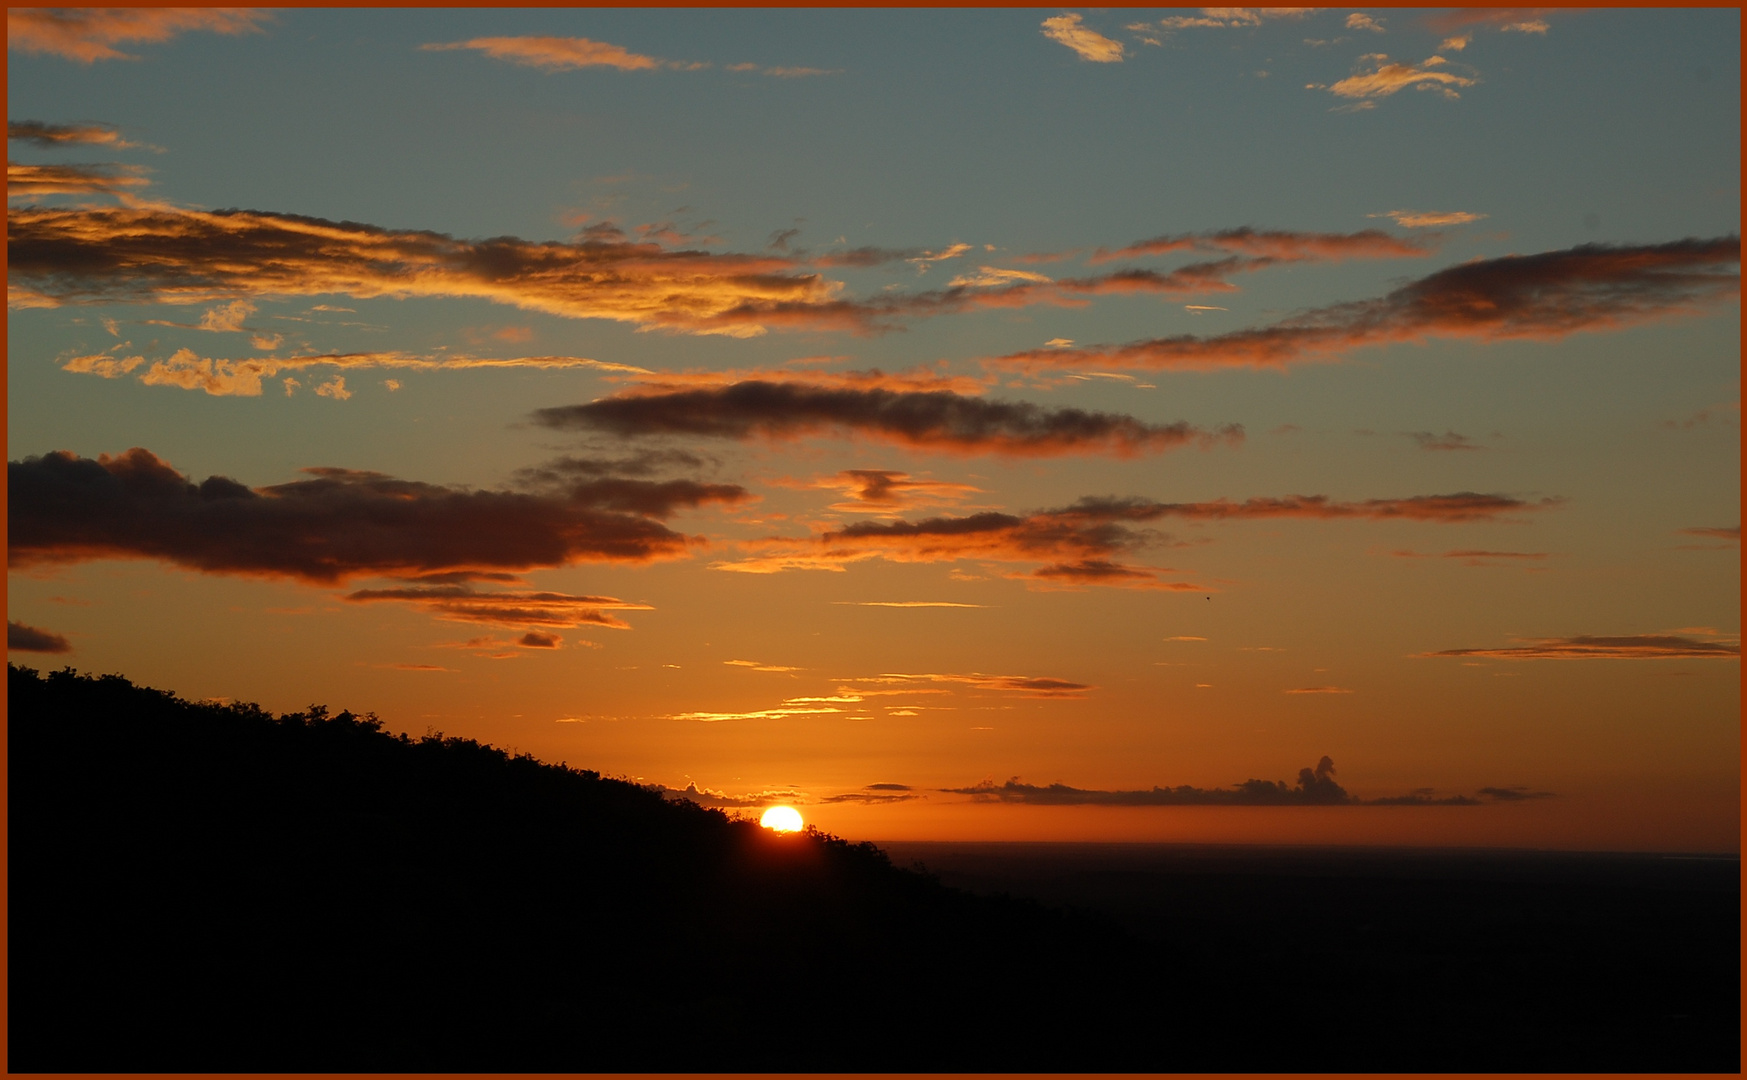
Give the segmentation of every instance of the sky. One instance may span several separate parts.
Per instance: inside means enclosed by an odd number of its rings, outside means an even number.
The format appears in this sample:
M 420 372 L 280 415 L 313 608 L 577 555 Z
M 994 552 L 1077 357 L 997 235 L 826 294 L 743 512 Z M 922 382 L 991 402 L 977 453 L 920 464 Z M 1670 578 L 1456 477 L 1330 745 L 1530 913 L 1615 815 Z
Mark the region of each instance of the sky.
M 118 674 L 190 697 L 376 712 L 393 731 L 466 737 L 665 789 L 738 814 L 781 803 L 846 838 L 1444 845 L 1737 852 L 1740 820 L 1740 12 L 1730 9 L 311 10 L 14 8 L 8 10 L 8 647 L 13 662 Z

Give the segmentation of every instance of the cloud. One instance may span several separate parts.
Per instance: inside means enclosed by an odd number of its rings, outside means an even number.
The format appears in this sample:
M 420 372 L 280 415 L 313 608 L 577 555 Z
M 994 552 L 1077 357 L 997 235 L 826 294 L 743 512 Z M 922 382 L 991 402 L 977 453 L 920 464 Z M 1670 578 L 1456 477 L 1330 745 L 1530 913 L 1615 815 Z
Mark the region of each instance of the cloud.
M 1157 255 L 1181 251 L 1226 251 L 1278 262 L 1319 261 L 1339 261 L 1356 258 L 1422 257 L 1433 253 L 1430 247 L 1374 229 L 1346 234 L 1264 230 L 1246 227 L 1199 233 L 1166 234 L 1113 250 L 1098 248 L 1086 261 L 1094 265 L 1122 258 Z
M 151 184 L 142 174 L 143 167 L 113 164 L 63 165 L 27 165 L 8 162 L 7 193 L 9 199 L 53 195 L 117 194 Z
M 118 127 L 107 124 L 57 124 L 31 120 L 9 121 L 7 135 L 8 141 L 23 141 L 41 148 L 59 148 L 64 146 L 81 145 L 107 146 L 118 149 L 139 148 L 141 144 L 126 141 L 121 138 Z
M 1479 800 L 1461 795 L 1435 797 L 1433 789 L 1423 788 L 1407 795 L 1366 799 L 1352 796 L 1334 780 L 1335 769 L 1331 758 L 1323 756 L 1315 768 L 1301 768 L 1296 785 L 1283 782 L 1251 779 L 1229 788 L 1202 789 L 1187 785 L 1137 790 L 1113 790 L 1079 789 L 1058 783 L 1042 787 L 1023 783 L 1016 777 L 999 786 L 990 780 L 966 788 L 940 789 L 947 793 L 968 795 L 978 802 L 1065 806 L 1086 805 L 1140 807 L 1165 806 L 1478 806 Z M 1523 788 L 1484 788 L 1479 790 L 1499 801 L 1547 796 L 1552 793 L 1526 794 Z
M 1407 228 L 1439 227 L 1465 224 L 1484 219 L 1489 215 L 1462 211 L 1450 211 L 1446 212 L 1434 211 L 1425 212 L 1406 210 L 1394 210 L 1382 213 L 1366 215 L 1370 217 L 1387 217 L 1395 221 L 1397 225 Z
M 892 514 L 922 507 L 960 502 L 969 495 L 981 493 L 982 489 L 966 484 L 914 479 L 908 473 L 891 470 L 854 469 L 841 471 L 836 476 L 815 479 L 809 487 L 842 492 L 847 497 L 846 501 L 831 504 L 829 508 L 839 512 Z
M 1292 695 L 1333 695 L 1350 694 L 1354 692 L 1350 689 L 1331 685 L 1321 685 L 1317 686 L 1303 687 L 1284 690 L 1284 693 Z
M 1555 340 L 1580 331 L 1614 330 L 1659 318 L 1691 314 L 1740 294 L 1740 274 L 1724 272 L 1741 260 L 1738 236 L 1637 246 L 1592 244 L 1540 254 L 1475 260 L 1441 270 L 1374 299 L 1316 308 L 1268 326 L 1205 337 L 1182 335 L 1109 346 L 1030 350 L 993 359 L 994 363 L 1042 369 L 1093 366 L 1141 368 L 1211 368 L 1227 366 L 1280 366 L 1372 345 L 1442 338 Z
M 760 672 L 777 673 L 790 673 L 805 670 L 797 667 L 770 665 L 762 664 L 756 661 L 742 660 L 730 660 L 722 662 L 726 665 L 741 667 Z
M 1477 26 L 1517 32 L 1545 33 L 1548 28 L 1542 17 L 1558 9 L 1542 8 L 1460 8 L 1428 17 L 1426 21 L 1428 28 L 1441 33 Z
M 657 785 L 656 790 L 670 801 L 688 800 L 706 808 L 725 809 L 755 808 L 784 803 L 806 803 L 805 793 L 792 789 L 773 790 L 737 797 L 709 789 L 699 789 L 695 783 L 689 783 L 685 789 L 673 789 Z
M 1009 675 L 990 675 L 978 673 L 960 674 L 922 674 L 886 673 L 882 675 L 844 680 L 853 683 L 896 684 L 912 682 L 950 683 L 970 686 L 976 689 L 1012 694 L 1028 698 L 1081 698 L 1098 687 L 1058 678 Z
M 776 440 L 833 432 L 929 450 L 1021 456 L 1049 456 L 1074 453 L 1106 453 L 1124 457 L 1173 449 L 1193 442 L 1205 447 L 1217 442 L 1241 440 L 1242 428 L 1234 425 L 1208 431 L 1182 422 L 1154 426 L 1127 415 L 1072 409 L 1047 409 L 1030 403 L 989 401 L 945 391 L 902 391 L 848 388 L 755 380 L 718 388 L 618 395 L 586 404 L 538 409 L 532 414 L 536 422 L 551 428 L 594 430 L 622 436 L 689 435 L 747 440 L 755 437 Z
M 1508 660 L 1665 659 L 1708 659 L 1739 660 L 1740 642 L 1731 640 L 1706 641 L 1675 635 L 1594 636 L 1581 635 L 1572 637 L 1537 639 L 1527 644 L 1506 647 L 1453 649 L 1415 655 L 1423 657 L 1483 657 Z
M 1391 551 L 1390 555 L 1401 558 L 1439 558 L 1460 560 L 1465 566 L 1478 567 L 1509 565 L 1523 561 L 1537 561 L 1547 559 L 1551 553 L 1539 552 L 1496 551 L 1473 549 L 1450 550 L 1437 555 L 1417 553 L 1410 550 Z
M 1121 43 L 1106 37 L 1083 25 L 1081 15 L 1071 13 L 1045 19 L 1042 23 L 1042 31 L 1045 36 L 1071 49 L 1083 60 L 1102 63 L 1121 62 L 1124 58 L 1124 47 Z
M 426 44 L 419 47 L 425 51 L 478 50 L 493 58 L 548 71 L 572 70 L 592 66 L 603 66 L 626 70 L 651 70 L 680 65 L 631 52 L 619 46 L 583 38 L 546 36 L 524 36 L 520 37 L 485 37 L 445 44 Z
M 1112 558 L 1159 542 L 1163 537 L 1142 526 L 1165 519 L 1220 520 L 1283 518 L 1405 520 L 1452 523 L 1486 521 L 1556 505 L 1554 498 L 1535 503 L 1505 495 L 1460 492 L 1451 494 L 1340 502 L 1321 495 L 1254 498 L 1239 503 L 1225 499 L 1196 503 L 1162 503 L 1142 498 L 1086 497 L 1067 507 L 1020 515 L 991 511 L 960 517 L 941 516 L 914 522 L 858 522 L 804 539 L 773 538 L 743 543 L 741 548 L 758 553 L 746 559 L 711 564 L 712 569 L 759 573 L 801 569 L 841 570 L 851 563 L 876 558 L 897 562 L 945 562 L 974 559 L 1052 564 L 1022 576 L 1043 583 L 1093 584 L 1194 591 L 1200 586 L 1164 582 L 1153 568 L 1112 563 Z
M 613 597 L 577 595 L 545 591 L 513 591 L 481 592 L 466 583 L 356 590 L 343 598 L 352 603 L 397 602 L 412 604 L 445 621 L 489 625 L 515 629 L 530 627 L 569 628 L 587 625 L 629 630 L 629 624 L 604 612 L 608 610 L 652 610 L 651 606 L 623 601 Z M 515 644 L 524 648 L 557 648 L 560 640 L 547 632 L 527 632 Z
M 335 376 L 328 381 L 317 386 L 314 391 L 318 396 L 329 397 L 339 400 L 348 400 L 353 394 L 346 389 L 344 376 Z
M 1490 797 L 1498 801 L 1518 801 L 1552 797 L 1556 797 L 1555 793 L 1543 791 L 1533 791 L 1523 785 L 1504 787 L 1484 787 L 1479 789 L 1479 793 Z
M 841 285 L 800 271 L 793 258 L 669 249 L 648 241 L 629 241 L 609 226 L 574 242 L 529 242 L 510 237 L 470 242 L 431 232 L 394 231 L 353 223 L 239 210 L 208 212 L 153 205 L 112 208 L 18 208 L 9 215 L 9 272 L 19 285 L 56 303 L 121 302 L 199 303 L 225 299 L 279 296 L 434 297 L 476 298 L 570 318 L 600 318 L 677 331 L 754 336 L 767 326 L 862 327 L 875 314 L 834 298 Z
M 66 637 L 48 630 L 32 627 L 22 623 L 8 620 L 8 651 L 19 651 L 58 654 L 71 652 L 73 647 Z
M 999 786 L 988 780 L 967 788 L 941 789 L 948 793 L 969 795 L 977 802 L 1023 803 L 1037 805 L 1166 806 L 1175 805 L 1352 805 L 1358 803 L 1333 778 L 1335 770 L 1331 758 L 1323 756 L 1315 768 L 1300 769 L 1297 785 L 1289 786 L 1285 782 L 1251 779 L 1229 788 L 1200 789 L 1187 785 L 1170 788 L 1156 787 L 1149 790 L 1107 791 L 1079 789 L 1058 783 L 1043 787 L 1023 783 L 1016 777 Z
M 1385 33 L 1385 28 L 1370 16 L 1362 13 L 1352 13 L 1345 19 L 1345 28 L 1350 29 L 1364 30 L 1378 33 Z
M 1697 527 L 1685 528 L 1677 530 L 1682 534 L 1740 542 L 1740 525 L 1731 527 Z
M 1448 430 L 1441 436 L 1426 431 L 1407 433 L 1409 438 L 1413 439 L 1423 451 L 1473 451 L 1485 449 L 1466 436 Z
M 1320 9 L 1308 8 L 1201 8 L 1196 16 L 1172 16 L 1161 19 L 1156 24 L 1160 31 L 1167 33 L 1182 29 L 1197 28 L 1232 28 L 1261 26 L 1265 20 L 1283 18 L 1301 18 Z M 1139 32 L 1150 31 L 1154 24 L 1140 23 L 1126 27 L 1132 31 Z
M 261 31 L 260 23 L 274 18 L 268 10 L 237 8 L 9 8 L 7 12 L 8 49 L 27 53 L 55 55 L 89 64 L 97 60 L 140 59 L 112 47 L 129 42 L 164 42 L 186 31 L 205 31 L 230 35 Z
M 145 449 L 135 448 L 121 455 L 85 459 L 64 450 L 9 463 L 9 555 L 15 566 L 110 558 L 155 558 L 204 572 L 283 577 L 325 585 L 360 576 L 518 571 L 588 561 L 635 563 L 682 556 L 694 541 L 649 517 L 688 500 L 733 502 L 744 495 L 738 488 L 668 489 L 632 497 L 625 488 L 580 487 L 557 494 L 470 490 L 397 479 L 380 473 L 326 467 L 304 469 L 305 479 L 254 489 L 218 475 L 197 484 Z
M 869 785 L 867 789 L 857 792 L 849 792 L 822 798 L 820 802 L 826 804 L 854 803 L 868 805 L 883 805 L 918 799 L 923 796 L 911 792 L 902 785 Z M 903 789 L 899 791 L 874 789 L 894 789 Z
M 1440 92 L 1444 97 L 1454 99 L 1459 97 L 1456 87 L 1470 87 L 1478 80 L 1432 69 L 1445 63 L 1440 56 L 1430 57 L 1421 68 L 1408 63 L 1390 62 L 1386 54 L 1370 54 L 1362 58 L 1354 74 L 1331 85 L 1309 84 L 1307 89 L 1326 89 L 1335 96 L 1360 100 L 1361 107 L 1369 107 L 1374 99 L 1388 97 L 1407 87 Z
M 643 373 L 645 369 L 576 357 L 548 356 L 511 358 L 427 357 L 387 352 L 231 359 L 202 357 L 190 348 L 181 348 L 164 360 L 154 361 L 140 377 L 142 384 L 203 391 L 212 396 L 261 396 L 263 381 L 284 372 L 329 367 L 345 370 L 396 369 L 426 371 L 450 371 L 509 368 L 558 369 L 588 369 L 619 373 Z M 112 378 L 128 373 L 145 362 L 143 355 L 119 359 L 100 354 L 72 358 L 62 365 L 63 370 Z M 200 329 L 213 329 L 195 324 L 171 324 Z M 389 389 L 399 389 L 398 381 Z
M 900 608 L 983 608 L 986 605 L 951 602 L 933 601 L 868 601 L 862 602 L 836 601 L 832 603 L 850 606 L 866 606 Z

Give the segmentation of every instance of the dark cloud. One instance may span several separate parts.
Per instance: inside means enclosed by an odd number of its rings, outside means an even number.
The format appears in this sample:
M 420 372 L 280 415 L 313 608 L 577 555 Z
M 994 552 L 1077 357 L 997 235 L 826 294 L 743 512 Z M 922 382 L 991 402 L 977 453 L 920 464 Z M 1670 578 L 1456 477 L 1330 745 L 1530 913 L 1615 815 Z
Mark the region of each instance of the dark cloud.
M 871 790 L 878 785 L 859 792 L 851 792 L 825 797 L 817 801 L 827 804 L 835 804 L 852 803 L 868 805 L 884 805 L 913 800 L 923 797 L 918 794 Z
M 906 792 L 914 790 L 910 785 L 891 783 L 877 783 L 875 784 L 866 785 L 865 790 L 872 791 L 899 792 Z
M 1058 783 L 1043 787 L 1022 783 L 1015 777 L 1001 786 L 989 781 L 966 788 L 941 790 L 951 793 L 969 795 L 978 801 L 1011 802 L 1045 805 L 1159 806 L 1180 805 L 1346 805 L 1356 802 L 1334 779 L 1334 762 L 1325 755 L 1314 768 L 1301 768 L 1297 784 L 1290 786 L 1284 782 L 1250 779 L 1229 789 L 1202 789 L 1184 785 L 1173 788 L 1155 787 L 1149 790 L 1109 791 L 1079 789 Z
M 1703 641 L 1679 635 L 1580 636 L 1540 639 L 1526 644 L 1504 647 L 1455 649 L 1419 654 L 1428 657 L 1483 657 L 1511 660 L 1655 659 L 1740 659 L 1739 641 Z
M 1484 787 L 1479 789 L 1480 794 L 1488 796 L 1497 801 L 1518 801 L 1543 798 L 1556 797 L 1553 792 L 1531 790 L 1523 785 L 1504 787 Z
M 1169 806 L 1480 806 L 1480 800 L 1460 795 L 1437 797 L 1432 789 L 1422 788 L 1406 795 L 1365 799 L 1352 796 L 1334 779 L 1335 769 L 1331 758 L 1323 756 L 1315 767 L 1300 769 L 1297 784 L 1251 779 L 1229 788 L 1203 789 L 1185 785 L 1172 788 L 1156 787 L 1146 790 L 1087 790 L 1056 783 L 1043 787 L 1022 783 L 1016 777 L 1001 785 L 988 781 L 965 788 L 940 790 L 970 796 L 976 801 L 1042 805 Z M 1500 801 L 1522 798 L 1541 797 L 1550 793 L 1522 794 L 1522 788 L 1484 788 L 1480 791 Z
M 832 430 L 904 445 L 944 450 L 1038 456 L 1072 453 L 1112 453 L 1122 456 L 1165 450 L 1188 444 L 1241 440 L 1242 428 L 1236 424 L 1208 431 L 1185 423 L 1152 425 L 1127 415 L 1072 409 L 1048 409 L 1031 403 L 991 401 L 947 391 L 901 391 L 754 380 L 721 387 L 613 396 L 586 404 L 539 409 L 533 414 L 537 422 L 550 427 L 601 431 L 622 436 L 669 435 L 785 439 Z
M 1424 451 L 1468 451 L 1485 449 L 1467 436 L 1448 430 L 1440 436 L 1428 431 L 1408 433 L 1408 437 L 1414 440 Z
M 1579 331 L 1611 330 L 1670 315 L 1689 314 L 1739 295 L 1739 272 L 1727 272 L 1741 260 L 1739 236 L 1635 246 L 1590 244 L 1559 251 L 1472 261 L 1424 277 L 1379 298 L 1312 309 L 1269 326 L 1207 337 L 1181 335 L 1114 346 L 1036 349 L 997 358 L 998 363 L 1045 369 L 1090 365 L 1146 368 L 1276 366 L 1333 355 L 1359 347 L 1439 337 L 1554 340 Z
M 306 479 L 254 489 L 217 475 L 197 484 L 145 449 L 90 460 L 62 451 L 9 463 L 9 554 L 15 566 L 101 558 L 155 558 L 207 572 L 279 576 L 328 585 L 355 576 L 514 571 L 586 561 L 642 562 L 685 554 L 689 539 L 651 518 L 706 500 L 733 501 L 739 489 L 726 486 L 593 481 L 560 495 L 464 490 L 340 468 L 306 468 Z
M 736 797 L 706 789 L 699 790 L 695 783 L 689 783 L 685 789 L 673 789 L 658 785 L 653 787 L 669 801 L 688 800 L 706 808 L 727 809 L 743 809 L 764 807 L 781 803 L 785 804 L 805 801 L 804 793 L 790 789 L 764 792 L 740 797 Z
M 62 635 L 46 630 L 8 620 L 8 651 L 18 651 L 57 654 L 73 651 L 71 643 Z
M 523 634 L 517 643 L 520 647 L 538 649 L 558 649 L 561 645 L 561 638 L 554 634 L 532 631 Z

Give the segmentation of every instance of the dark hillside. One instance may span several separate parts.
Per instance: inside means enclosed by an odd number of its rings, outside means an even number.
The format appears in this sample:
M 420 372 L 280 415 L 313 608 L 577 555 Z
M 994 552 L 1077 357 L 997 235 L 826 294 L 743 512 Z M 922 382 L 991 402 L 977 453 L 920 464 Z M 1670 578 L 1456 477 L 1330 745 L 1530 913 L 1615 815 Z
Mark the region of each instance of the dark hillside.
M 1012 899 L 976 897 L 891 865 L 877 849 L 815 834 L 786 837 L 630 785 L 452 738 L 390 736 L 374 717 L 312 709 L 276 718 L 254 706 L 195 704 L 121 679 L 10 669 L 10 1070 L 22 1071 L 986 1069 L 1197 1066 L 1191 1018 L 1155 991 L 1131 1000 L 1110 976 L 1155 962 L 1115 928 Z

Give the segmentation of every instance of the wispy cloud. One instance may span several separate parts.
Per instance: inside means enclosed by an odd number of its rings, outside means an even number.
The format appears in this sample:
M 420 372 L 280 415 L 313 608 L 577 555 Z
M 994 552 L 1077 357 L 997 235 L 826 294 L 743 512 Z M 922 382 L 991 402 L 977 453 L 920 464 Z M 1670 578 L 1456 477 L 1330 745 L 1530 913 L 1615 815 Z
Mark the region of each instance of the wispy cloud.
M 63 654 L 72 651 L 72 645 L 65 636 L 50 631 L 9 620 L 7 625 L 8 651 L 18 651 L 51 654 Z
M 1428 788 L 1406 796 L 1365 799 L 1353 797 L 1334 779 L 1335 769 L 1331 758 L 1323 756 L 1315 767 L 1301 769 L 1296 783 L 1250 779 L 1229 788 L 1198 788 L 1190 785 L 1134 790 L 1080 789 L 1058 783 L 1042 786 L 1026 784 L 1016 777 L 1000 785 L 990 780 L 964 788 L 942 790 L 947 793 L 968 795 L 978 802 L 1065 806 L 1084 805 L 1141 807 L 1156 806 L 1317 806 L 1478 805 L 1478 800 L 1460 794 L 1436 799 Z
M 623 71 L 654 70 L 670 67 L 691 67 L 706 66 L 667 61 L 631 52 L 620 46 L 578 37 L 521 36 L 517 37 L 483 37 L 454 43 L 433 43 L 420 46 L 423 51 L 477 50 L 495 59 L 548 71 L 562 71 L 596 66 L 611 67 Z
M 1084 25 L 1082 15 L 1070 13 L 1045 19 L 1042 24 L 1042 33 L 1047 37 L 1071 49 L 1083 60 L 1102 63 L 1122 62 L 1124 56 L 1124 46 L 1119 42 L 1107 37 Z
M 802 539 L 774 538 L 740 544 L 751 557 L 711 564 L 713 569 L 758 573 L 808 569 L 841 571 L 849 564 L 875 558 L 898 562 L 948 562 L 971 559 L 1049 564 L 1020 576 L 1044 584 L 1090 584 L 1196 592 L 1201 586 L 1160 579 L 1161 568 L 1126 565 L 1113 560 L 1165 539 L 1144 526 L 1170 518 L 1207 521 L 1283 518 L 1405 520 L 1449 523 L 1493 520 L 1554 505 L 1554 499 L 1531 502 L 1502 494 L 1462 493 L 1342 502 L 1319 495 L 1167 504 L 1140 498 L 1087 497 L 1068 507 L 1020 515 L 990 511 L 961 517 L 934 517 L 915 522 L 858 522 Z
M 1287 689 L 1282 692 L 1289 695 L 1342 695 L 1354 693 L 1352 689 L 1331 685 L 1318 685 Z
M 1482 450 L 1484 447 L 1474 442 L 1470 437 L 1448 430 L 1442 436 L 1426 431 L 1407 433 L 1407 436 L 1416 442 L 1422 450 L 1431 452 L 1472 451 Z
M 1457 89 L 1473 86 L 1479 80 L 1440 70 L 1449 63 L 1440 56 L 1430 57 L 1419 65 L 1390 60 L 1386 54 L 1378 53 L 1361 57 L 1352 75 L 1331 85 L 1309 83 L 1306 88 L 1327 90 L 1338 97 L 1357 100 L 1358 104 L 1350 108 L 1371 108 L 1377 99 L 1388 97 L 1406 88 L 1435 91 L 1452 100 L 1460 96 Z
M 669 489 L 651 481 L 624 480 L 605 488 L 582 485 L 553 494 L 470 490 L 402 480 L 379 473 L 326 467 L 305 469 L 306 479 L 254 489 L 217 475 L 197 484 L 145 449 L 90 460 L 61 451 L 9 463 L 9 555 L 15 566 L 104 558 L 149 558 L 206 572 L 282 577 L 325 585 L 360 576 L 523 570 L 586 561 L 638 563 L 684 555 L 693 540 L 664 526 L 653 516 L 675 505 L 739 501 L 746 493 L 728 484 Z
M 7 193 L 9 199 L 55 195 L 112 195 L 147 186 L 150 182 L 143 174 L 143 167 L 117 164 L 53 165 L 28 165 L 8 162 Z
M 914 478 L 908 473 L 891 470 L 854 469 L 841 471 L 834 476 L 815 479 L 808 487 L 837 491 L 848 497 L 843 501 L 831 504 L 829 509 L 849 513 L 895 514 L 922 507 L 958 503 L 982 490 L 971 485 Z
M 979 673 L 957 674 L 923 674 L 885 673 L 881 675 L 844 680 L 853 683 L 894 684 L 915 683 L 941 683 L 965 685 L 978 690 L 1012 694 L 1023 697 L 1050 698 L 1081 698 L 1097 687 L 1054 677 L 1040 677 L 1016 675 L 991 675 Z
M 1393 210 L 1388 212 L 1366 215 L 1370 217 L 1386 217 L 1395 221 L 1397 225 L 1406 228 L 1418 228 L 1452 226 L 1469 223 L 1489 217 L 1485 214 L 1460 211 L 1427 211 Z
M 1347 29 L 1362 30 L 1378 33 L 1385 33 L 1385 27 L 1378 21 L 1365 13 L 1352 13 L 1347 16 L 1344 24 Z
M 1374 229 L 1346 234 L 1267 230 L 1246 227 L 1198 233 L 1166 234 L 1112 250 L 1100 247 L 1086 261 L 1093 265 L 1123 258 L 1158 255 L 1182 251 L 1217 251 L 1232 252 L 1280 262 L 1331 261 L 1359 258 L 1423 257 L 1432 254 L 1432 247 Z
M 1504 647 L 1453 649 L 1416 655 L 1427 657 L 1479 657 L 1510 660 L 1667 659 L 1710 659 L 1739 660 L 1740 646 L 1737 640 L 1701 640 L 1679 635 L 1653 634 L 1625 636 L 1588 636 L 1536 639 L 1524 644 Z
M 394 231 L 363 225 L 248 211 L 207 212 L 156 205 L 109 208 L 18 208 L 9 214 L 9 272 L 18 284 L 57 304 L 105 301 L 191 303 L 276 296 L 431 297 L 476 298 L 571 318 L 601 318 L 686 332 L 754 336 L 770 325 L 860 327 L 870 318 L 865 310 L 836 303 L 838 284 L 799 270 L 793 258 L 668 249 L 652 242 L 627 240 L 616 228 L 597 229 L 577 242 L 530 242 L 506 237 L 472 243 L 431 232 Z
M 139 148 L 142 144 L 122 140 L 118 127 L 107 124 L 57 124 L 31 120 L 9 121 L 7 127 L 8 141 L 22 141 L 41 148 L 59 148 L 69 146 L 105 146 L 117 149 Z
M 1023 456 L 1104 453 L 1125 457 L 1168 450 L 1191 444 L 1207 445 L 1240 440 L 1242 429 L 1234 425 L 1209 430 L 1181 422 L 1156 426 L 1126 415 L 1073 409 L 1050 409 L 1029 403 L 986 400 L 946 391 L 903 391 L 753 380 L 718 388 L 621 394 L 581 405 L 542 408 L 532 414 L 536 422 L 551 428 L 601 431 L 622 436 L 687 435 L 745 440 L 755 438 L 778 440 L 835 432 L 931 450 Z
M 423 371 L 453 371 L 502 368 L 563 369 L 585 369 L 616 373 L 641 373 L 644 369 L 578 357 L 546 356 L 508 358 L 434 357 L 383 352 L 230 359 L 203 357 L 190 348 L 180 348 L 166 359 L 153 361 L 139 377 L 142 384 L 202 391 L 213 396 L 261 396 L 264 381 L 284 373 L 319 368 L 347 370 L 393 369 Z M 130 373 L 146 362 L 144 356 L 119 357 L 99 354 L 72 357 L 61 365 L 63 370 L 116 378 Z
M 275 17 L 269 10 L 244 8 L 9 8 L 7 12 L 8 50 L 54 55 L 89 64 L 97 60 L 140 59 L 113 47 L 131 42 L 160 43 L 190 30 L 232 35 L 262 31 L 261 24 Z
M 1740 542 L 1740 525 L 1729 527 L 1692 527 L 1679 530 L 1681 534 Z
M 1458 549 L 1435 554 L 1414 552 L 1410 550 L 1395 550 L 1388 553 L 1396 558 L 1437 558 L 1461 561 L 1463 565 L 1473 567 L 1493 567 L 1513 565 L 1520 565 L 1525 562 L 1539 562 L 1551 557 L 1549 552 L 1524 552 L 1475 549 Z
M 1560 10 L 1551 8 L 1500 8 L 1460 8 L 1430 16 L 1426 20 L 1426 25 L 1432 30 L 1442 33 L 1474 27 L 1481 27 L 1503 31 L 1536 34 L 1545 34 L 1550 27 L 1543 17 Z
M 1277 366 L 1337 354 L 1363 346 L 1437 338 L 1557 340 L 1575 332 L 1613 330 L 1665 317 L 1695 314 L 1738 294 L 1740 250 L 1739 236 L 1638 246 L 1592 244 L 1532 255 L 1476 260 L 1438 271 L 1375 299 L 1324 306 L 1264 327 L 1205 337 L 1186 335 L 1133 342 L 1125 345 L 1030 350 L 993 359 L 993 363 L 1043 369 L 1085 366 L 1144 368 L 1207 368 L 1229 366 Z
M 608 610 L 652 610 L 649 605 L 626 602 L 613 597 L 577 595 L 545 591 L 480 591 L 468 584 L 453 584 L 356 590 L 343 598 L 353 603 L 398 602 L 414 605 L 443 620 L 520 629 L 531 627 L 564 628 L 583 626 L 628 629 L 630 625 L 604 612 Z M 557 648 L 561 641 L 553 635 L 536 631 L 525 633 L 515 644 L 525 648 Z
M 863 601 L 859 602 L 845 601 L 835 601 L 836 604 L 855 606 L 865 606 L 899 608 L 966 608 L 977 609 L 984 608 L 985 605 L 954 602 L 934 601 Z

